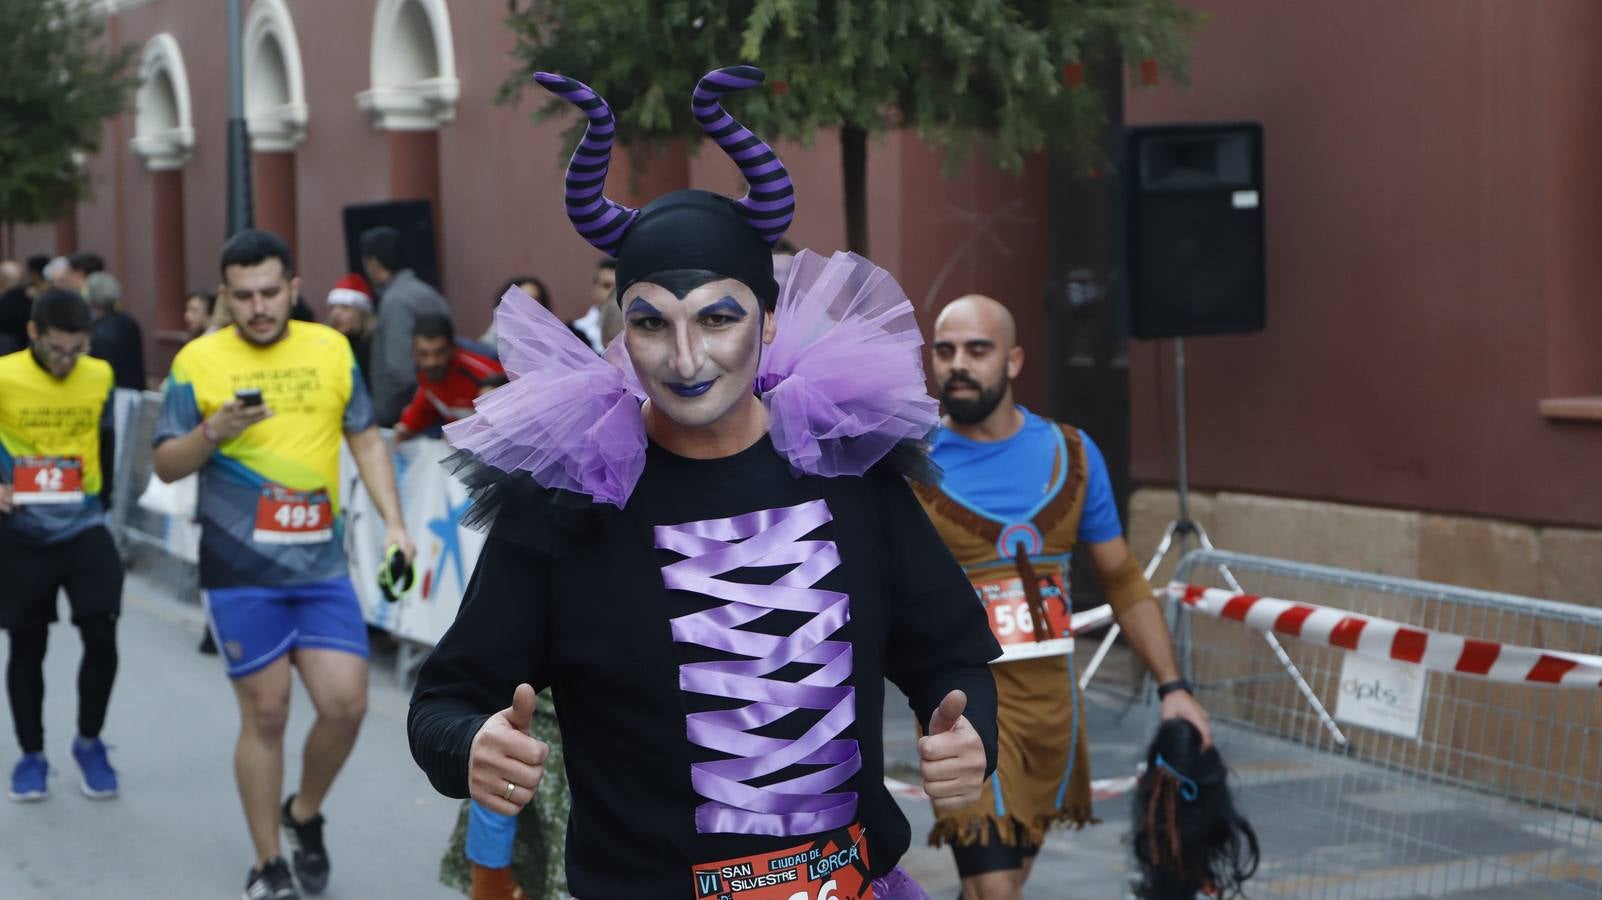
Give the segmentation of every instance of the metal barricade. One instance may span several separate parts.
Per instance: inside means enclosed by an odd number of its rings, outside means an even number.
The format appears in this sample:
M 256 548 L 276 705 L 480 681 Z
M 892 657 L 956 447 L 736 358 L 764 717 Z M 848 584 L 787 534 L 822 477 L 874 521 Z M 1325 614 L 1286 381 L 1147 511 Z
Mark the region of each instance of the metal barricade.
M 1326 727 L 1259 633 L 1238 622 L 1176 612 L 1176 645 L 1184 668 L 1215 723 L 1217 743 L 1234 772 L 1238 800 L 1262 839 L 1262 867 L 1246 891 L 1253 898 L 1602 898 L 1602 688 L 1507 683 L 1421 668 L 1424 701 L 1416 739 L 1341 722 L 1340 733 Z M 1602 653 L 1602 610 L 1227 552 L 1202 550 L 1181 560 L 1174 580 L 1223 588 L 1231 574 L 1251 594 L 1284 598 L 1486 641 L 1587 654 Z M 1322 704 L 1335 711 L 1340 692 L 1361 687 L 1341 680 L 1344 651 L 1287 639 L 1284 647 Z
M 142 507 L 139 502 L 152 476 L 153 438 L 163 399 L 161 392 L 143 391 L 119 398 L 118 423 L 113 504 L 108 525 L 127 565 L 134 565 L 138 561 L 169 568 L 170 579 L 177 594 L 198 603 L 198 586 L 194 548 L 197 526 Z

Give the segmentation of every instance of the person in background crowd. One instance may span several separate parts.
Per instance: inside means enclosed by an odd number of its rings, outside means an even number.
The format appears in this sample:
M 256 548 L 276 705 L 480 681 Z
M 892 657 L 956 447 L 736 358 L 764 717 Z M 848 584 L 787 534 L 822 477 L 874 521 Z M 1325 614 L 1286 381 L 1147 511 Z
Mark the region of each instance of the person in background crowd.
M 76 292 L 86 296 L 86 279 L 91 275 L 105 270 L 103 258 L 97 254 L 90 252 L 85 252 L 57 258 L 65 263 L 65 267 L 57 267 L 50 280 L 55 287 Z M 57 264 L 53 259 L 51 266 Z
M 0 293 L 6 292 L 23 283 L 26 274 L 21 264 L 13 259 L 0 260 Z
M 547 309 L 551 309 L 551 299 L 546 285 L 537 277 L 530 275 L 524 275 L 509 279 L 496 294 L 492 308 L 498 308 L 506 292 L 513 287 L 518 287 Z M 492 317 L 490 326 L 479 338 L 480 342 L 499 352 L 496 327 Z
M 231 327 L 235 324 L 231 308 L 224 298 L 220 293 L 213 305 L 211 317 L 206 333 L 208 334 Z
M 371 348 L 375 317 L 372 290 L 363 275 L 350 273 L 338 279 L 327 297 L 327 324 L 347 337 L 365 383 L 371 384 Z
M 416 380 L 411 350 L 413 330 L 418 317 L 427 314 L 449 316 L 449 307 L 443 296 L 414 273 L 406 256 L 401 232 L 386 226 L 368 230 L 358 239 L 362 262 L 369 283 L 376 289 L 379 301 L 377 323 L 372 336 L 371 365 L 372 400 L 378 424 L 385 427 L 393 425 L 415 392 Z
M 44 270 L 44 275 L 48 287 L 78 292 L 81 288 L 81 282 L 73 271 L 70 263 L 65 256 L 58 256 L 51 259 L 47 264 Z
M 570 328 L 581 337 L 599 354 L 605 351 L 604 321 L 607 315 L 607 307 L 614 304 L 616 280 L 617 259 L 605 256 L 597 263 L 592 279 L 591 308 L 581 317 L 569 323 Z
M 82 358 L 90 343 L 90 316 L 86 303 L 76 294 L 48 289 L 37 298 L 28 328 L 32 348 L 0 357 L 0 569 L 6 584 L 0 592 L 0 625 L 11 637 L 6 690 L 23 755 L 12 774 L 9 797 L 18 802 L 44 800 L 48 793 L 43 721 L 44 671 L 49 626 L 57 619 L 58 592 L 64 590 L 84 648 L 78 676 L 78 734 L 71 751 L 82 772 L 81 791 L 94 800 L 115 797 L 119 785 L 100 737 L 118 664 L 115 630 L 122 596 L 123 566 L 104 519 L 112 496 L 114 445 L 112 410 L 113 372 L 103 360 Z
M 85 296 L 94 318 L 90 355 L 108 361 L 115 371 L 117 388 L 140 390 L 147 388 L 141 329 L 135 319 L 117 309 L 122 297 L 121 285 L 113 275 L 103 271 L 95 271 L 85 277 Z
M 407 440 L 473 414 L 473 402 L 483 393 L 506 382 L 507 377 L 500 363 L 485 356 L 457 346 L 452 323 L 448 317 L 435 315 L 419 316 L 413 332 L 413 356 L 416 363 L 419 384 L 412 400 L 402 413 L 394 429 L 394 436 L 397 441 Z
M 206 333 L 216 301 L 216 292 L 203 290 L 194 290 L 186 298 L 183 318 L 187 339 L 192 340 Z
M 782 239 L 774 245 L 773 252 L 774 277 L 782 288 L 786 281 L 794 257 L 798 250 L 788 239 Z
M 13 274 L 0 275 L 0 280 L 7 280 L 12 283 L 0 289 L 0 352 L 13 352 L 27 347 L 27 321 L 34 310 L 34 299 L 42 289 L 46 263 L 50 263 L 48 256 L 36 256 L 27 257 L 27 270 L 19 266 Z M 17 266 L 9 258 L 3 266 Z
M 200 569 L 206 609 L 239 704 L 241 723 L 234 755 L 236 781 L 255 853 L 244 894 L 248 900 L 296 900 L 296 879 L 307 893 L 321 893 L 331 873 L 320 808 L 357 738 L 367 708 L 367 630 L 349 574 L 341 527 L 339 447 L 342 438 L 385 526 L 384 542 L 409 559 L 416 551 L 406 532 L 390 452 L 374 423 L 370 402 L 344 337 L 320 324 L 291 321 L 288 314 L 299 287 L 288 245 L 272 233 L 250 229 L 230 237 L 221 254 L 222 295 L 238 324 L 185 345 L 174 359 L 154 437 L 153 470 L 166 483 L 199 471 Z M 305 743 L 299 790 L 282 800 L 285 731 L 294 669 L 298 671 L 318 714 Z M 288 833 L 295 875 L 280 852 L 279 828 Z

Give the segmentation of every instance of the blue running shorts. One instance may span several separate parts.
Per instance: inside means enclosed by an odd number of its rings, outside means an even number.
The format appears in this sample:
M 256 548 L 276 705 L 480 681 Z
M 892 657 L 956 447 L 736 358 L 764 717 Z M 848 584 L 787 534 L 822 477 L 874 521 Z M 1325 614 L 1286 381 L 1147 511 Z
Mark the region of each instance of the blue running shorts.
M 250 586 L 213 589 L 203 592 L 211 628 L 231 679 L 244 677 L 262 669 L 295 648 L 337 650 L 368 658 L 369 652 L 366 627 L 359 602 L 349 578 L 342 576 L 306 584 L 263 587 Z

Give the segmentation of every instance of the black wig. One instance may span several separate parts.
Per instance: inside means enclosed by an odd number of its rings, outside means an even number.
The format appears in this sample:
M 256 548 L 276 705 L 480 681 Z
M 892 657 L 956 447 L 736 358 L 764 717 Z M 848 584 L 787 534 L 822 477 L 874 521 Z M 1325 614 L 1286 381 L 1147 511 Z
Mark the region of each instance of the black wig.
M 1134 894 L 1141 900 L 1192 900 L 1200 893 L 1219 898 L 1243 897 L 1242 884 L 1258 870 L 1259 844 L 1251 824 L 1236 810 L 1227 783 L 1227 770 L 1216 747 L 1202 748 L 1200 732 L 1188 721 L 1174 718 L 1162 724 L 1147 753 L 1146 767 L 1134 794 L 1132 844 L 1141 875 Z

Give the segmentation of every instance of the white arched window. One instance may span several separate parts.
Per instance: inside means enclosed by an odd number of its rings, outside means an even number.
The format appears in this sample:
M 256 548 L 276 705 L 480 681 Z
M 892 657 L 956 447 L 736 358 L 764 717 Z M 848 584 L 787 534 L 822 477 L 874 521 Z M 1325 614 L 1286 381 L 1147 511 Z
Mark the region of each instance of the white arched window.
M 243 36 L 244 60 L 245 116 L 253 150 L 264 152 L 285 152 L 294 150 L 304 139 L 308 117 L 299 47 L 292 20 L 284 0 L 254 0 L 246 21 Z
M 453 40 L 445 0 L 379 0 L 374 18 L 370 62 L 370 88 L 357 96 L 358 106 L 372 116 L 376 127 L 385 130 L 431 130 L 453 119 L 459 91 L 454 62 Z
M 179 45 L 170 33 L 162 33 L 154 37 L 145 45 L 140 62 L 140 82 L 136 97 L 136 120 L 135 137 L 129 142 L 133 152 L 144 159 L 149 170 L 169 170 L 181 168 L 187 163 L 193 151 L 195 140 L 187 75 Z

